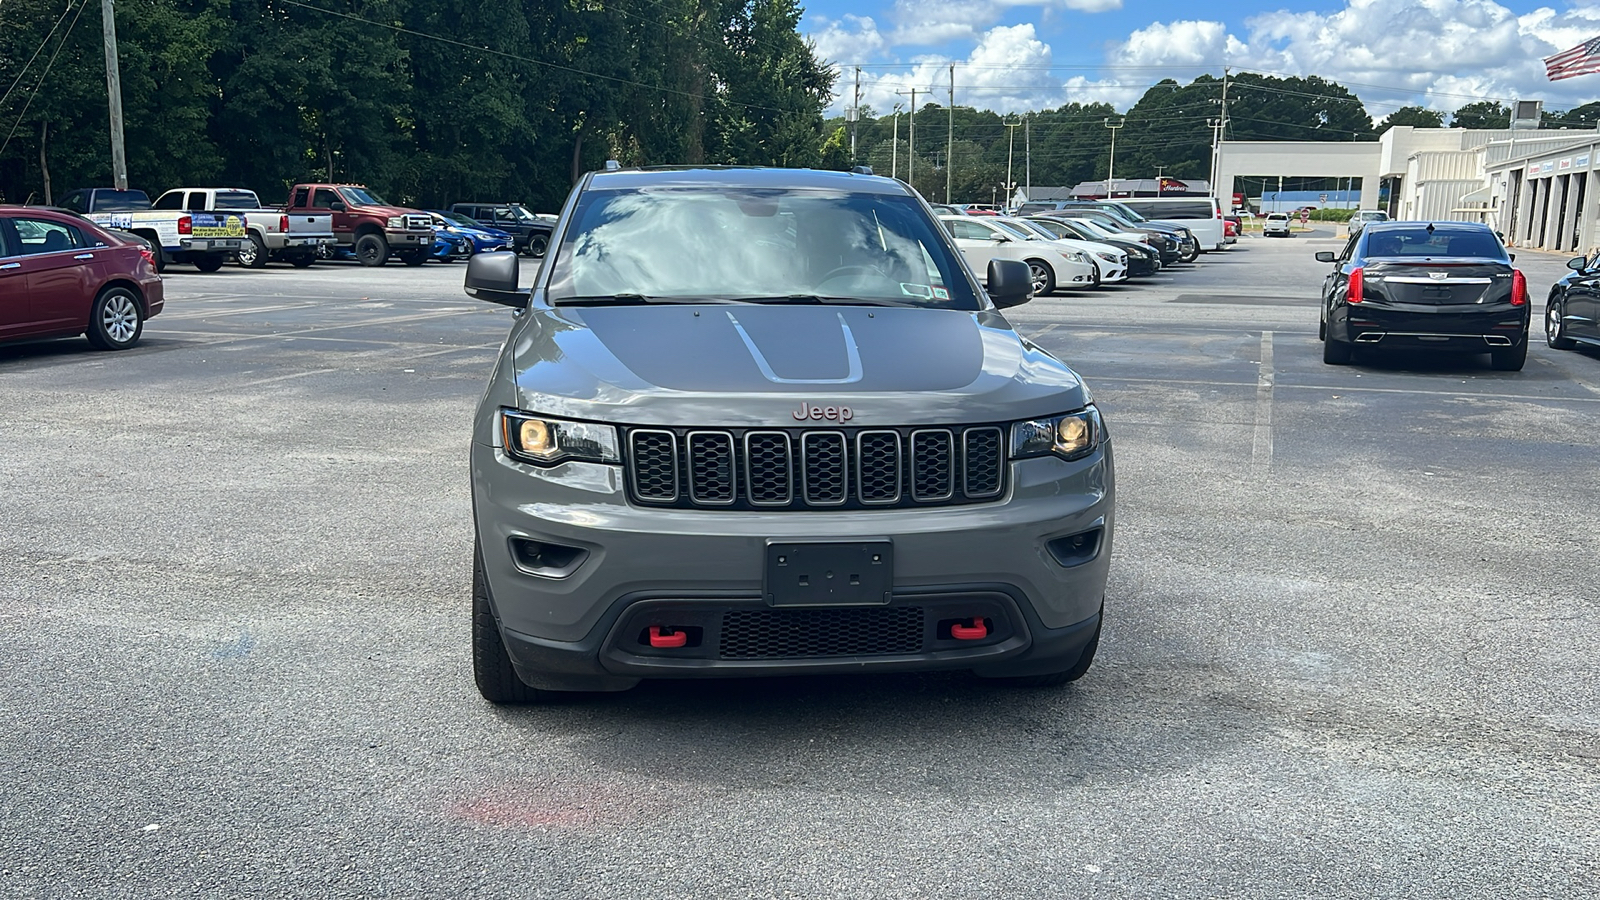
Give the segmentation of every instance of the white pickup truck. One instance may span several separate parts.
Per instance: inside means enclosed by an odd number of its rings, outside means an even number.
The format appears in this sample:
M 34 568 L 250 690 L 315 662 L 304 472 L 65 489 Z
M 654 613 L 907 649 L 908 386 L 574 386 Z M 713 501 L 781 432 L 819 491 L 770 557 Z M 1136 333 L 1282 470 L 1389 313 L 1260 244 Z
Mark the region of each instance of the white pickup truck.
M 290 213 L 278 208 L 264 208 L 255 192 L 237 188 L 189 188 L 174 188 L 161 195 L 153 205 L 157 209 L 181 209 L 193 212 L 208 211 L 242 215 L 246 219 L 248 233 L 237 254 L 239 265 L 258 269 L 273 259 L 281 259 L 299 268 L 309 267 L 317 258 L 319 249 L 332 247 L 336 241 L 331 214 Z
M 190 211 L 179 208 L 155 209 L 143 191 L 106 188 L 87 188 L 73 191 L 61 199 L 58 206 L 83 216 L 98 225 L 130 232 L 144 240 L 152 249 L 158 271 L 163 271 L 169 262 L 190 262 L 203 272 L 215 272 L 247 242 L 248 219 L 242 213 Z

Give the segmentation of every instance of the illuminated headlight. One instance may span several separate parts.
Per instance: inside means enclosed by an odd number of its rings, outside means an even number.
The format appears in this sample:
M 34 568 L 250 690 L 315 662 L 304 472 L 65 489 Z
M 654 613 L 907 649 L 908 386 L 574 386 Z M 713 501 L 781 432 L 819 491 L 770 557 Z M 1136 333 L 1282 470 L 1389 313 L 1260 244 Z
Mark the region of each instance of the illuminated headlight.
M 1018 422 L 1012 425 L 1011 455 L 1013 459 L 1055 455 L 1067 460 L 1075 460 L 1089 455 L 1097 449 L 1104 437 L 1103 423 L 1096 407 L 1092 405 L 1082 410 L 1064 416 Z
M 391 217 L 386 220 L 386 227 L 393 229 L 401 229 L 405 228 L 405 220 L 403 216 L 394 216 L 396 217 Z
M 541 465 L 551 465 L 570 460 L 606 463 L 620 463 L 619 439 L 615 425 L 566 421 L 534 416 L 510 410 L 501 410 L 503 444 L 508 455 L 521 461 Z

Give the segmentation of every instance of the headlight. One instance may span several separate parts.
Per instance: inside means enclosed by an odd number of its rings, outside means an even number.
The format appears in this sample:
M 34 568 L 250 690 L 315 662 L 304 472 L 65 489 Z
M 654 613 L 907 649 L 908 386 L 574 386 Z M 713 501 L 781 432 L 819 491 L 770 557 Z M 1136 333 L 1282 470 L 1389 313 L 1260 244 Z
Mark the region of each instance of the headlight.
M 1118 254 L 1105 252 L 1097 252 L 1096 256 L 1108 262 L 1115 263 L 1119 262 Z
M 566 421 L 534 416 L 511 410 L 501 410 L 503 444 L 507 454 L 518 460 L 539 465 L 550 465 L 569 460 L 576 460 L 605 463 L 620 463 L 619 440 L 615 425 Z
M 1064 257 L 1070 261 L 1079 263 L 1090 264 L 1090 259 L 1084 252 L 1073 250 L 1063 252 Z
M 405 220 L 403 216 L 397 216 L 395 217 L 391 217 L 386 220 L 386 227 L 393 229 L 403 229 L 405 226 Z
M 1013 459 L 1055 455 L 1067 460 L 1079 459 L 1094 452 L 1104 438 L 1103 423 L 1096 407 L 1092 405 L 1080 411 L 1058 417 L 1023 421 L 1012 425 L 1011 455 Z

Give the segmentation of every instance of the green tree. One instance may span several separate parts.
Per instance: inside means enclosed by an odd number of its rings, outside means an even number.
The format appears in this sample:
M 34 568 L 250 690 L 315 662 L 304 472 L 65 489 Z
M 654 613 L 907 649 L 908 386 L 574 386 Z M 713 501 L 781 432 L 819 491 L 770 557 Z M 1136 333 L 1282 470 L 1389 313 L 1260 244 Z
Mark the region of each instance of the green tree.
M 1419 106 L 1406 106 L 1397 109 L 1380 122 L 1376 129 L 1380 134 L 1395 126 L 1409 126 L 1425 128 L 1444 128 L 1444 121 L 1442 113 Z
M 1479 101 L 1464 105 L 1453 112 L 1450 127 L 1472 129 L 1504 129 L 1509 127 L 1510 119 L 1510 109 L 1497 101 Z

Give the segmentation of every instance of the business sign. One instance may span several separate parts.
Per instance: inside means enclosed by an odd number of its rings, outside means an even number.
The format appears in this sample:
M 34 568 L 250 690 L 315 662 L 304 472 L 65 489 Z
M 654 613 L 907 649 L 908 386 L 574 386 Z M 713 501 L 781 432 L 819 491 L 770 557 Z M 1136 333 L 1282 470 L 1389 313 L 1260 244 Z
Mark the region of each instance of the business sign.
M 1558 169 L 1564 171 L 1570 169 L 1572 166 L 1573 162 L 1572 158 L 1566 158 L 1559 160 Z
M 1587 155 L 1577 157 L 1574 161 L 1574 165 L 1580 168 L 1587 167 L 1590 162 L 1590 157 Z

